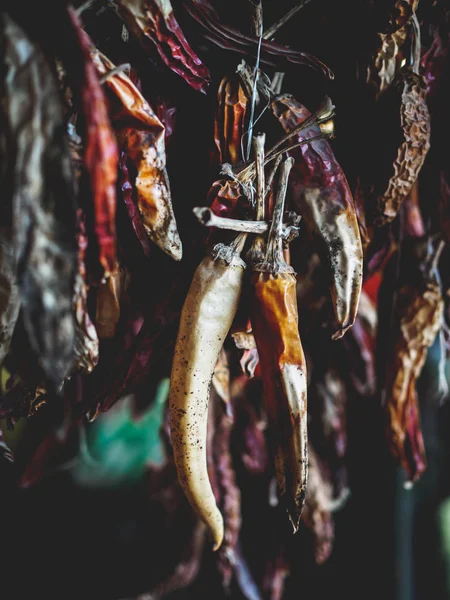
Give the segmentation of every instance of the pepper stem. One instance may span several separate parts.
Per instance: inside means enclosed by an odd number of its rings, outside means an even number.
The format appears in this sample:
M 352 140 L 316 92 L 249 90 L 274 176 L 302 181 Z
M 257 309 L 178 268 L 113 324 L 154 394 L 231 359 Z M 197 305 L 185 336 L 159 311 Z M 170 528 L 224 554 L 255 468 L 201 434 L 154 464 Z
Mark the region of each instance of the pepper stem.
M 282 162 L 280 168 L 280 174 L 277 191 L 271 228 L 270 228 L 264 261 L 259 263 L 254 266 L 254 270 L 268 272 L 276 274 L 280 272 L 293 272 L 293 269 L 285 261 L 283 256 L 282 241 L 283 216 L 289 176 L 295 160 L 291 157 Z

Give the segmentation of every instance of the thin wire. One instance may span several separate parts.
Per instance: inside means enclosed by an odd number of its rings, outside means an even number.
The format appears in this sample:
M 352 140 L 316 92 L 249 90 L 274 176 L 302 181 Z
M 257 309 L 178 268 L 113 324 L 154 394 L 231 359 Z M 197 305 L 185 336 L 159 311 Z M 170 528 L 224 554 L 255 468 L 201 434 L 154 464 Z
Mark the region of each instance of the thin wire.
M 251 104 L 251 108 L 248 132 L 248 136 L 246 158 L 247 162 L 250 158 L 251 149 L 252 143 L 255 110 L 256 102 L 256 96 L 259 66 L 260 62 L 260 58 L 263 35 L 262 26 L 259 34 L 258 45 L 256 62 L 254 70 L 254 79 L 252 93 Z

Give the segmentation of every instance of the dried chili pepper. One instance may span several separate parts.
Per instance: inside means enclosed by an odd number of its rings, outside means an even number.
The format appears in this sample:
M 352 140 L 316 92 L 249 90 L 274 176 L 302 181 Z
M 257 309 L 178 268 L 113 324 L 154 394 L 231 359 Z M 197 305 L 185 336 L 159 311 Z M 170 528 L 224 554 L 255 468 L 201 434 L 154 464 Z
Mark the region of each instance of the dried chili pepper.
M 442 324 L 444 305 L 437 265 L 440 252 L 434 253 L 433 246 L 430 242 L 427 257 L 422 267 L 423 280 L 420 285 L 406 282 L 397 292 L 395 307 L 395 326 L 391 345 L 392 349 L 387 358 L 384 392 L 387 421 L 387 434 L 392 454 L 401 462 L 406 471 L 409 484 L 415 482 L 426 469 L 425 450 L 419 420 L 419 412 L 416 383 L 424 365 L 428 349 L 432 344 Z
M 170 425 L 172 442 L 179 480 L 192 506 L 211 531 L 216 551 L 220 546 L 223 538 L 223 519 L 217 507 L 208 478 L 206 463 L 206 429 L 209 388 L 218 356 L 235 316 L 242 288 L 245 264 L 238 255 L 245 237 L 239 236 L 230 246 L 216 245 L 213 250 L 200 264 L 195 273 L 187 296 L 182 311 L 172 367 L 170 397 Z
M 303 520 L 307 528 L 311 529 L 314 539 L 314 548 L 315 560 L 317 564 L 323 564 L 329 557 L 332 551 L 334 536 L 334 522 L 331 514 L 333 491 L 332 485 L 327 479 L 323 468 L 321 467 L 320 460 L 310 444 L 308 453 L 309 457 L 309 466 L 308 487 L 303 515 Z
M 219 157 L 220 163 L 227 162 L 233 164 L 237 164 L 243 160 L 242 153 L 242 137 L 245 130 L 244 128 L 248 99 L 244 89 L 236 76 L 233 78 L 226 76 L 221 81 L 218 92 L 218 108 L 214 123 L 214 139 L 219 152 Z
M 75 224 L 75 195 L 70 155 L 64 127 L 63 111 L 57 82 L 39 47 L 31 41 L 8 15 L 3 14 L 1 39 L 8 76 L 4 81 L 4 91 L 1 102 L 8 129 L 15 142 L 15 159 L 13 169 L 16 186 L 13 193 L 13 229 L 17 252 L 19 282 L 23 319 L 31 345 L 50 381 L 59 386 L 72 367 L 74 356 L 75 323 L 72 310 L 73 290 L 76 265 Z
M 254 35 L 246 35 L 234 28 L 223 23 L 211 4 L 208 0 L 190 0 L 183 2 L 183 9 L 200 25 L 200 32 L 204 38 L 223 49 L 237 53 L 241 56 L 250 56 L 254 58 L 258 57 L 258 48 L 260 44 L 260 60 L 262 64 L 275 67 L 279 70 L 287 71 L 302 65 L 314 68 L 330 79 L 334 77 L 331 70 L 317 58 L 309 54 L 297 51 L 263 39 L 261 45 L 258 37 Z
M 116 185 L 119 159 L 117 145 L 107 113 L 105 98 L 90 54 L 91 42 L 88 36 L 83 30 L 79 19 L 74 9 L 68 7 L 68 13 L 73 33 L 79 46 L 80 55 L 74 65 L 79 68 L 82 79 L 81 90 L 79 81 L 73 86 L 75 93 L 79 94 L 85 126 L 85 144 L 84 160 L 89 176 L 92 195 L 94 203 L 94 227 L 99 250 L 99 261 L 107 278 L 114 267 L 116 255 L 115 225 L 116 205 Z M 74 58 L 70 56 L 64 63 L 72 68 L 71 63 Z
M 166 160 L 164 136 L 165 128 L 148 103 L 127 75 L 120 71 L 107 76 L 116 67 L 107 57 L 92 47 L 91 55 L 98 73 L 106 77 L 105 84 L 113 97 L 111 101 L 111 120 L 121 149 L 136 168 L 137 174 L 135 181 L 137 196 L 137 204 L 145 230 L 150 239 L 175 260 L 180 260 L 182 256 L 182 249 L 172 205 L 169 182 L 166 167 Z
M 12 241 L 10 228 L 1 228 L 0 233 L 0 365 L 8 352 L 16 322 L 19 315 L 20 303 L 15 251 L 13 240 Z
M 183 78 L 190 86 L 199 91 L 206 92 L 210 79 L 209 71 L 194 52 L 188 43 L 174 15 L 170 0 L 119 0 L 119 12 L 130 30 L 145 46 L 148 39 L 155 45 L 161 58 L 168 67 Z
M 100 284 L 97 293 L 97 302 L 95 322 L 96 329 L 99 337 L 101 339 L 114 337 L 117 324 L 120 318 L 120 299 L 123 289 L 123 272 L 118 264 L 106 282 Z
M 282 498 L 285 503 L 294 531 L 297 531 L 305 497 L 308 465 L 307 446 L 306 364 L 299 335 L 295 276 L 291 267 L 284 262 L 280 234 L 288 177 L 294 161 L 291 157 L 281 164 L 280 181 L 271 229 L 263 262 L 254 263 L 252 281 L 251 321 L 259 356 L 264 387 L 264 396 L 275 456 L 276 475 Z
M 218 555 L 218 565 L 224 587 L 228 589 L 231 583 L 234 571 L 233 565 L 241 526 L 241 494 L 236 482 L 236 477 L 233 469 L 230 443 L 233 424 L 234 420 L 231 408 L 230 375 L 227 354 L 222 350 L 214 372 L 213 383 L 215 394 L 212 394 L 212 407 L 214 411 L 215 422 L 213 450 L 213 457 L 219 495 L 219 506 L 223 515 L 224 523 L 224 541 Z M 218 395 L 222 402 L 218 402 Z
M 146 255 L 150 254 L 150 243 L 143 224 L 140 213 L 134 198 L 133 197 L 133 187 L 130 181 L 129 169 L 127 165 L 127 154 L 122 151 L 119 163 L 120 175 L 120 186 L 129 217 L 137 237 Z
M 378 34 L 379 43 L 373 63 L 368 68 L 367 79 L 376 91 L 377 97 L 387 89 L 392 83 L 400 66 L 402 55 L 400 51 L 407 37 L 409 27 L 405 26 L 395 32 L 386 34 Z
M 398 97 L 400 104 L 400 124 L 402 132 L 402 140 L 398 148 L 392 167 L 393 172 L 384 191 L 377 198 L 371 221 L 376 228 L 391 222 L 397 214 L 401 205 L 411 190 L 425 159 L 430 146 L 430 117 L 426 101 L 426 84 L 422 77 L 410 69 L 403 69 L 399 74 L 392 85 Z
M 78 229 L 77 233 L 78 249 L 78 269 L 75 281 L 74 298 L 76 329 L 75 346 L 74 350 L 76 359 L 76 369 L 81 372 L 90 373 L 94 369 L 98 362 L 99 352 L 99 342 L 96 329 L 90 318 L 87 304 L 88 288 L 86 282 L 86 277 L 85 256 L 88 243 L 85 230 L 84 215 L 80 209 L 78 212 Z
M 333 339 L 339 339 L 351 327 L 356 317 L 362 281 L 363 254 L 359 230 L 353 198 L 344 174 L 326 140 L 317 140 L 307 144 L 302 145 L 292 153 L 296 161 L 292 181 L 292 191 L 293 201 L 311 231 L 320 238 L 329 266 L 331 281 L 330 286 L 337 322 L 340 328 L 333 334 Z M 310 116 L 310 112 L 290 95 L 283 95 L 273 100 L 271 105 L 273 113 L 279 120 L 285 131 L 289 131 Z M 300 142 L 321 133 L 317 126 L 313 126 L 297 134 Z

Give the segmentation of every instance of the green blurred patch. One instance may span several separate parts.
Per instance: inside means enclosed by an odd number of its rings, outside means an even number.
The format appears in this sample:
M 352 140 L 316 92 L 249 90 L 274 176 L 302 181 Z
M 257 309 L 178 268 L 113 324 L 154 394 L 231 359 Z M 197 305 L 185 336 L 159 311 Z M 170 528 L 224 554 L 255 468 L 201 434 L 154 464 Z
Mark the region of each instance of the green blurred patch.
M 102 415 L 81 432 L 79 455 L 70 472 L 77 485 L 88 487 L 113 487 L 131 484 L 143 477 L 148 465 L 161 466 L 165 461 L 165 454 L 160 434 L 165 404 L 169 394 L 169 379 L 165 378 L 159 383 L 154 401 L 148 411 L 137 421 L 133 419 L 131 407 L 132 396 L 125 397 L 106 413 Z

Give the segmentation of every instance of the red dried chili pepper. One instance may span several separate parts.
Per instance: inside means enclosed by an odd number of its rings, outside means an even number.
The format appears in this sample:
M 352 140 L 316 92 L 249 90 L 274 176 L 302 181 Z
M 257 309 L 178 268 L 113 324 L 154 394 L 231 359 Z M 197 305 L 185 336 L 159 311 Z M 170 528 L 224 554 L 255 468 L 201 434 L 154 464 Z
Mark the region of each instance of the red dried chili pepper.
M 166 160 L 164 138 L 164 127 L 148 103 L 126 74 L 122 72 L 117 72 L 107 76 L 116 66 L 103 54 L 92 47 L 91 55 L 98 72 L 106 77 L 105 84 L 110 92 L 111 102 L 111 118 L 120 146 L 137 170 L 135 183 L 137 195 L 137 204 L 145 230 L 150 239 L 175 260 L 180 260 L 182 256 L 182 249 L 171 201 L 170 187 L 166 167 Z
M 318 140 L 301 146 L 291 152 L 296 161 L 292 179 L 292 198 L 309 229 L 319 237 L 329 265 L 331 280 L 330 287 L 337 321 L 339 328 L 333 336 L 334 340 L 340 338 L 352 325 L 356 317 L 362 281 L 363 254 L 360 235 L 353 198 L 344 174 L 327 140 Z M 312 114 L 290 95 L 283 95 L 275 99 L 271 104 L 273 113 L 279 120 L 284 129 L 288 132 Z M 297 134 L 300 142 L 321 133 L 320 129 L 315 125 Z
M 210 79 L 209 71 L 194 52 L 188 43 L 174 15 L 170 0 L 119 0 L 119 11 L 128 27 L 141 41 L 145 47 L 146 40 L 150 40 L 155 46 L 161 58 L 168 67 L 176 73 L 183 77 L 188 84 L 198 91 L 206 92 Z
M 105 273 L 107 278 L 114 268 L 116 253 L 115 228 L 116 202 L 116 185 L 119 159 L 117 145 L 107 113 L 105 97 L 98 78 L 91 56 L 92 43 L 88 36 L 83 30 L 79 19 L 74 9 L 68 7 L 68 13 L 82 56 L 82 69 L 83 79 L 80 93 L 85 124 L 85 146 L 84 161 L 89 174 L 92 194 L 94 202 L 95 230 L 99 251 L 99 259 Z

